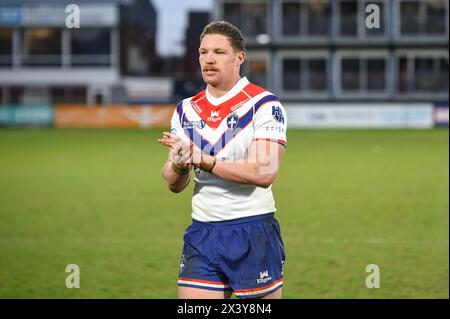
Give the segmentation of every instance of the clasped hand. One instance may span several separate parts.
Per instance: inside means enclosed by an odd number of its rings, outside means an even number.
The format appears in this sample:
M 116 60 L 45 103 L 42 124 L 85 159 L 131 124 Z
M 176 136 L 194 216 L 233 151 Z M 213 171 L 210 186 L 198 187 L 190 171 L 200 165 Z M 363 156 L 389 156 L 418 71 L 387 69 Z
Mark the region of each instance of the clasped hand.
M 186 169 L 191 169 L 194 157 L 194 146 L 192 142 L 188 143 L 182 140 L 177 136 L 171 133 L 167 132 L 163 132 L 163 136 L 162 139 L 158 139 L 158 142 L 163 145 L 169 147 L 169 160 L 171 161 L 181 168 Z

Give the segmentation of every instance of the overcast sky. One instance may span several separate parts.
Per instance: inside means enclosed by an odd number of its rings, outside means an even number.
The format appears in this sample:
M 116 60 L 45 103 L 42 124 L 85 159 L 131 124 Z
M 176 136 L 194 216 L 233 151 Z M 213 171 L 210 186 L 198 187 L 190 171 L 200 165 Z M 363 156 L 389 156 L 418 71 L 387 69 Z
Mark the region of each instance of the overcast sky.
M 190 1 L 184 0 L 151 0 L 157 11 L 157 19 L 158 23 L 157 28 L 157 49 L 159 54 L 164 55 L 179 55 L 183 53 L 183 47 L 182 42 L 184 37 L 184 33 L 186 28 L 188 11 L 195 9 L 199 9 L 203 11 L 212 11 L 214 0 L 194 0 Z

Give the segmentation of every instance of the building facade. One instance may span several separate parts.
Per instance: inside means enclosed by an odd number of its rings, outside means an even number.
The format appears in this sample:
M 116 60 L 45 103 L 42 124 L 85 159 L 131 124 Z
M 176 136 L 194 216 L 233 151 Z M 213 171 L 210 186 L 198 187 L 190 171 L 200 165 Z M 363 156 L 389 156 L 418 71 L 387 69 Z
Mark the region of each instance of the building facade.
M 156 31 L 156 11 L 148 0 L 45 0 L 41 1 L 27 0 L 1 0 L 0 5 L 0 105 L 38 105 L 58 103 L 100 104 L 123 103 L 164 98 L 171 93 L 170 81 L 162 79 L 151 80 L 151 67 L 156 59 L 155 39 Z M 69 28 L 66 21 L 73 22 L 69 16 L 73 11 L 67 6 L 74 2 L 79 6 L 80 28 Z
M 214 20 L 226 20 L 241 28 L 247 40 L 248 58 L 243 71 L 253 81 L 269 88 L 285 100 L 294 101 L 415 101 L 448 102 L 448 62 L 449 2 L 445 0 L 253 0 L 215 0 Z

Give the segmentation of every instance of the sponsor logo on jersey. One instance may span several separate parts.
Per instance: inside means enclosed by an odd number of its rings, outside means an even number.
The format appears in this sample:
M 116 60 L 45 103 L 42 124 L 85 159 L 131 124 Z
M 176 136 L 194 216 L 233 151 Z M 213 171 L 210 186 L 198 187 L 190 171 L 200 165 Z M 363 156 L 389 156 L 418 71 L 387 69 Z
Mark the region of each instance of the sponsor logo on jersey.
M 211 117 L 208 117 L 207 121 L 212 122 L 216 122 L 222 120 L 221 116 L 219 115 L 219 111 L 211 111 L 210 116 Z
M 192 129 L 196 128 L 200 129 L 204 128 L 206 124 L 204 120 L 200 120 L 198 121 L 184 121 L 183 123 L 183 127 L 188 129 Z
M 282 133 L 284 133 L 285 129 L 281 126 L 277 124 L 276 126 L 265 126 L 265 130 L 268 131 L 272 131 Z
M 273 106 L 272 109 L 272 115 L 277 122 L 285 124 L 284 123 L 284 116 L 279 106 Z

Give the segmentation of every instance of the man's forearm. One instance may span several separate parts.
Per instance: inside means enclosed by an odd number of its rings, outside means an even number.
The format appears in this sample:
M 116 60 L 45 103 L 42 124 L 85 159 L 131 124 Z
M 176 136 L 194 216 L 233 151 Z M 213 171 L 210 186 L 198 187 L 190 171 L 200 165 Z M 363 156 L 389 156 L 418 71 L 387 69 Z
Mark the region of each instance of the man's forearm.
M 220 178 L 236 183 L 256 185 L 262 187 L 269 187 L 272 183 L 276 175 L 276 171 L 271 173 L 265 172 L 261 169 L 261 162 L 252 162 L 247 159 L 239 160 L 233 162 L 217 161 L 212 165 L 215 161 L 214 157 L 207 155 L 202 155 L 202 161 L 204 166 L 209 167 L 213 166 L 211 173 Z
M 172 162 L 168 162 L 164 165 L 163 170 L 163 177 L 172 192 L 178 193 L 184 190 L 189 183 L 191 174 L 189 170 L 186 174 L 182 175 L 177 174 L 172 168 Z
M 235 162 L 217 162 L 212 172 L 216 176 L 222 178 L 229 181 L 238 183 L 255 185 L 261 187 L 267 188 L 271 185 L 273 181 L 275 176 L 272 174 L 268 174 L 262 173 L 261 169 L 259 164 L 255 163 L 250 163 L 242 161 Z

